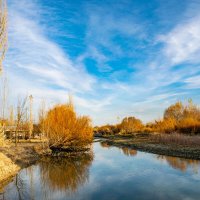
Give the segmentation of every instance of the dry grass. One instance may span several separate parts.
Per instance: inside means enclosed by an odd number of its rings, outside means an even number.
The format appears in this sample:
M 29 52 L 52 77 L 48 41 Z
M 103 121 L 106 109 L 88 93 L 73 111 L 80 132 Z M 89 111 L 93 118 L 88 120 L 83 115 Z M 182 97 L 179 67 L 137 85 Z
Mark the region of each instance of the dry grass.
M 2 147 L 6 146 L 6 143 L 4 134 L 2 125 L 0 123 L 0 147 Z
M 160 135 L 153 136 L 153 140 L 154 140 L 159 143 L 169 144 L 173 144 L 189 146 L 199 146 L 200 144 L 200 136 L 191 136 L 180 134 L 158 134 Z
M 20 169 L 19 166 L 18 166 L 12 162 L 12 160 L 2 153 L 0 153 L 0 183 L 4 181 L 15 174 Z

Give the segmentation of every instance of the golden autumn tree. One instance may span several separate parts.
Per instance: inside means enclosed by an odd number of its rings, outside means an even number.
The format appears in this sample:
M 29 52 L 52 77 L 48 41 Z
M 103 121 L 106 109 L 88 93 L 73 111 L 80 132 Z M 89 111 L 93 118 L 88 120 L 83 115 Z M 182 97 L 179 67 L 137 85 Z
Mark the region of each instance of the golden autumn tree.
M 189 103 L 184 107 L 183 116 L 181 120 L 178 125 L 178 130 L 179 128 L 180 132 L 187 133 L 199 133 L 200 131 L 200 109 L 195 105 L 191 99 L 187 102 Z
M 163 120 L 156 120 L 153 127 L 154 131 L 162 133 L 170 133 L 174 131 L 175 130 L 176 122 L 174 118 L 167 118 Z
M 44 125 L 44 130 L 49 142 L 49 145 L 51 149 L 57 148 L 60 149 L 68 149 L 77 150 L 75 149 L 84 147 L 92 142 L 93 136 L 93 129 L 92 127 L 90 118 L 86 116 L 77 116 L 72 102 L 68 102 L 70 103 L 60 105 L 56 105 L 51 109 L 48 111 L 42 122 Z
M 165 110 L 163 120 L 159 124 L 161 128 L 164 132 L 172 132 L 174 131 L 182 133 L 189 133 L 187 134 L 194 133 L 199 133 L 200 129 L 200 109 L 194 104 L 193 103 L 191 99 L 184 106 L 182 102 L 177 102 L 174 104 L 170 106 Z
M 1 72 L 3 68 L 2 63 L 4 59 L 7 48 L 7 11 L 6 0 L 0 0 L 0 72 Z
M 181 103 L 183 102 L 176 102 L 176 103 L 170 106 L 165 110 L 164 115 L 164 119 L 168 119 L 166 120 L 172 119 L 176 121 L 177 122 L 181 120 L 183 116 L 184 108 L 183 104 Z
M 125 117 L 122 121 L 120 126 L 122 130 L 126 133 L 132 133 L 140 131 L 143 126 L 143 125 L 141 120 L 134 117 Z

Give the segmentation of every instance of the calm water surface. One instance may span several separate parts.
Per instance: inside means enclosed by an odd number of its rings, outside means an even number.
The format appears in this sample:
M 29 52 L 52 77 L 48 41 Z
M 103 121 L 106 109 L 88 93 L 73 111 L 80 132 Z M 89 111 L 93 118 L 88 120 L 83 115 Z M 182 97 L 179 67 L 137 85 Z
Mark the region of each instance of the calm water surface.
M 37 164 L 26 169 L 21 170 L 11 183 L 4 188 L 4 193 L 0 198 L 8 200 L 17 199 L 30 199 L 38 200 L 42 199 L 55 200 L 63 199 L 78 200 L 115 200 L 138 199 L 148 199 L 152 200 L 163 199 L 183 199 L 187 200 L 194 199 L 200 199 L 200 165 L 199 161 L 156 155 L 123 148 L 110 147 L 105 144 L 98 143 L 94 143 L 93 147 L 94 157 L 90 156 L 84 156 L 78 159 L 46 159 Z

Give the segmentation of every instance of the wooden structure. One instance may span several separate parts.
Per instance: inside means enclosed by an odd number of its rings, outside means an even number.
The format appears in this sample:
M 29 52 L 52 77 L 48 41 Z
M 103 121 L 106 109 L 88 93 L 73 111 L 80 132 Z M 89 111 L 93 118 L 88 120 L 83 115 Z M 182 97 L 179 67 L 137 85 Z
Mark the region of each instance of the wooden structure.
M 17 130 L 16 127 L 17 126 L 8 126 L 4 128 L 4 134 L 7 140 L 8 139 L 12 139 L 16 137 L 16 135 L 18 139 L 28 139 L 29 137 L 29 130 L 25 130 L 21 129 Z

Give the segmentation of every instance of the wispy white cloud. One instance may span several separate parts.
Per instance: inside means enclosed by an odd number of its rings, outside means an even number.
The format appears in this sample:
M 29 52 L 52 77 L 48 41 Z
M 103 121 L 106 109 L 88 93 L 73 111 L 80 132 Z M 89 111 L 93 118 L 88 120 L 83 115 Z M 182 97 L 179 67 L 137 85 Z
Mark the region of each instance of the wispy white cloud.
M 14 66 L 17 70 L 17 68 L 21 68 L 27 75 L 31 73 L 34 78 L 34 75 L 36 79 L 39 77 L 44 79 L 52 85 L 63 87 L 67 91 L 72 91 L 83 92 L 88 90 L 92 90 L 92 86 L 96 79 L 87 73 L 83 66 L 77 66 L 61 48 L 57 44 L 53 42 L 46 36 L 46 31 L 47 33 L 49 29 L 43 30 L 41 25 L 37 19 L 37 18 L 32 19 L 28 16 L 23 13 L 20 13 L 15 6 L 11 4 L 9 20 L 10 24 L 9 34 L 10 36 L 10 49 L 8 53 L 7 65 L 11 70 Z M 81 79 L 85 81 L 80 82 Z
M 11 80 L 11 84 L 15 84 L 15 88 L 19 88 L 18 92 L 25 93 L 34 93 L 37 85 L 37 96 L 39 94 L 44 97 L 49 93 L 53 93 L 51 97 L 58 98 L 59 92 L 55 94 L 56 89 L 60 89 L 67 94 L 68 92 L 81 93 L 93 90 L 93 86 L 96 82 L 96 78 L 90 75 L 86 70 L 83 65 L 78 64 L 74 61 L 72 61 L 62 48 L 61 48 L 54 42 L 49 39 L 47 35 L 49 30 L 40 24 L 40 7 L 32 1 L 19 1 L 11 0 L 9 6 L 9 50 L 7 56 L 6 63 L 7 73 Z
M 199 56 L 200 52 L 200 16 L 196 16 L 186 21 L 184 21 L 178 25 L 166 35 L 159 36 L 159 40 L 164 43 L 164 47 L 163 51 L 165 56 L 170 60 L 171 60 L 172 65 L 173 65 L 185 62 L 189 62 L 193 63 L 200 62 Z
M 75 103 L 76 103 L 80 106 L 82 106 L 92 111 L 97 112 L 95 113 L 102 112 L 104 110 L 105 106 L 109 106 L 111 105 L 113 100 L 114 100 L 114 96 L 109 95 L 109 96 L 102 98 L 104 99 L 98 100 L 100 99 L 96 100 L 94 99 L 86 100 L 83 98 L 79 98 L 81 97 L 75 96 L 74 99 Z
M 200 75 L 196 75 L 198 76 L 193 76 L 186 79 L 185 80 L 184 82 L 186 83 L 186 87 L 190 89 L 196 89 L 200 88 Z
M 115 41 L 115 37 L 118 36 L 131 39 L 130 41 L 136 36 L 140 38 L 145 37 L 145 33 L 141 31 L 142 29 L 141 24 L 137 23 L 134 19 L 133 15 L 128 13 L 122 17 L 117 15 L 120 13 L 115 13 L 115 11 L 110 12 L 110 7 L 109 9 L 105 6 L 100 7 L 95 5 L 91 5 L 87 7 L 88 23 L 86 33 L 85 41 L 87 45 L 87 50 L 84 54 L 84 58 L 92 58 L 96 60 L 98 65 L 97 66 L 100 72 L 111 71 L 112 67 L 107 65 L 106 62 L 113 60 L 114 57 L 122 56 L 125 52 L 121 44 Z M 103 49 L 106 50 L 107 54 Z

